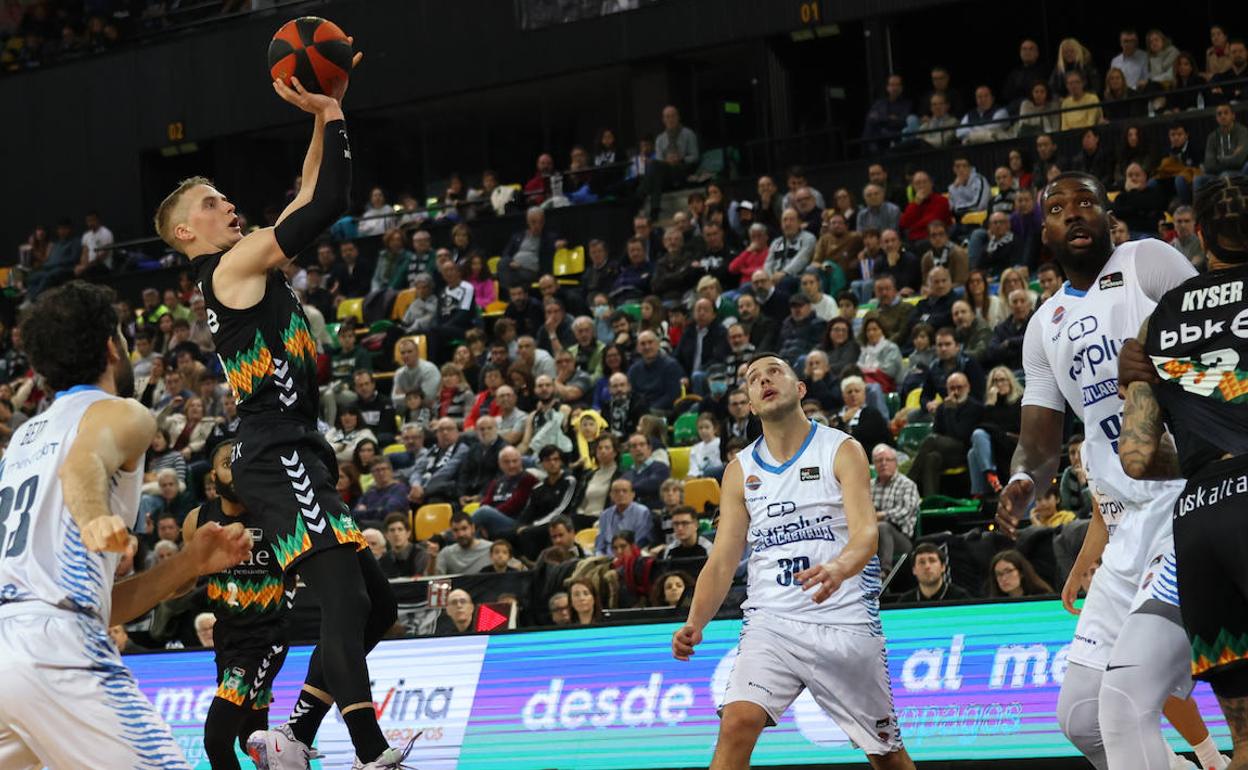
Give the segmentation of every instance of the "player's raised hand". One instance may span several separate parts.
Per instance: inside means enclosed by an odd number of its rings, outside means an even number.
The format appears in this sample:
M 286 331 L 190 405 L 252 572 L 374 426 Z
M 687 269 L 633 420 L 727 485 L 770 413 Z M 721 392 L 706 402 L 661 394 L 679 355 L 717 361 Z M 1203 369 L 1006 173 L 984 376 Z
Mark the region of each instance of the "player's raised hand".
M 318 94 L 307 91 L 296 77 L 292 75 L 289 86 L 280 79 L 274 79 L 273 84 L 274 91 L 285 101 L 310 114 L 318 114 L 330 109 L 340 109 L 350 78 L 343 78 L 333 94 Z M 362 52 L 355 52 L 352 61 L 352 70 L 358 65 L 363 57 Z M 353 38 L 349 37 L 348 40 L 353 43 Z
M 252 548 L 252 538 L 250 532 L 240 523 L 233 523 L 225 527 L 216 522 L 208 522 L 197 529 L 194 538 L 186 545 L 187 557 L 193 559 L 200 574 L 210 574 L 227 569 L 249 558 Z
M 84 547 L 93 552 L 125 552 L 129 545 L 129 532 L 125 522 L 118 516 L 111 515 L 94 518 L 80 531 Z
M 829 562 L 825 564 L 819 564 L 796 573 L 795 576 L 804 591 L 819 586 L 812 598 L 816 604 L 821 603 L 838 590 L 845 578 L 836 562 Z
M 1011 480 L 1002 490 L 998 499 L 998 507 L 995 519 L 998 531 L 1012 539 L 1017 538 L 1017 526 L 1020 518 L 1026 511 L 1034 498 L 1034 482 L 1029 478 L 1022 477 Z
M 677 660 L 688 661 L 694 654 L 694 647 L 702 642 L 702 631 L 689 623 L 675 631 L 672 638 L 672 647 L 673 655 Z
M 1128 339 L 1123 342 L 1119 354 L 1118 370 L 1119 372 L 1118 395 L 1120 399 L 1125 398 L 1128 386 L 1133 382 L 1142 382 L 1153 384 L 1160 382 L 1160 377 L 1141 343 L 1135 339 Z

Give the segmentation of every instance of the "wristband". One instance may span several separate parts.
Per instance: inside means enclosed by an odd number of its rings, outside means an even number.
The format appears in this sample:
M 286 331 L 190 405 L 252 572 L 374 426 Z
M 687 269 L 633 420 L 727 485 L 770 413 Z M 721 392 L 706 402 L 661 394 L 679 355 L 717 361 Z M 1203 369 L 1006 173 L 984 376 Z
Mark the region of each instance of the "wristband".
M 1034 485 L 1035 481 L 1033 476 L 1031 474 L 1024 471 L 1018 471 L 1011 476 L 1007 482 L 1007 486 L 1017 480 L 1023 480 L 1023 479 L 1031 481 Z

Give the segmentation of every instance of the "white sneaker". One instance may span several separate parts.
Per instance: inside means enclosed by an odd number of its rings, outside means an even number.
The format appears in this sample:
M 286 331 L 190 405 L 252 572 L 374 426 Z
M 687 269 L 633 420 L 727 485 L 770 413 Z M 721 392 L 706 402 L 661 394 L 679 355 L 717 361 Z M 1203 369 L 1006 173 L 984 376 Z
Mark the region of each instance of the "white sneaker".
M 315 750 L 295 738 L 288 725 L 281 725 L 268 730 L 257 730 L 250 735 L 247 742 L 247 752 L 255 764 L 257 770 L 309 770 L 311 759 L 320 758 Z
M 1224 754 L 1219 754 L 1220 760 L 1217 766 L 1217 770 L 1223 770 L 1231 765 L 1232 758 Z
M 385 751 L 373 762 L 363 763 L 356 757 L 351 770 L 416 770 L 411 766 L 402 763 L 411 751 L 416 741 L 422 733 L 418 732 L 407 744 L 403 749 L 390 748 Z
M 1170 770 L 1199 770 L 1198 766 L 1194 763 L 1182 756 L 1172 752 L 1170 760 Z

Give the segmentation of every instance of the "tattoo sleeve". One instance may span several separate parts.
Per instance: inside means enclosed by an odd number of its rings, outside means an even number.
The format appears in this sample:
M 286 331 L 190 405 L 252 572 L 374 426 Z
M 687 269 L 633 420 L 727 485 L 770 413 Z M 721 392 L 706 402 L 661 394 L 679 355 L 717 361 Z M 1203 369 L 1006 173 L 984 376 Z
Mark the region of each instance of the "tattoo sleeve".
M 1119 440 L 1119 456 L 1124 471 L 1131 477 L 1137 479 L 1169 479 L 1181 477 L 1177 452 L 1171 436 L 1166 433 L 1161 416 L 1161 410 L 1149 384 L 1141 382 L 1133 382 L 1128 388 L 1124 405 L 1122 430 Z

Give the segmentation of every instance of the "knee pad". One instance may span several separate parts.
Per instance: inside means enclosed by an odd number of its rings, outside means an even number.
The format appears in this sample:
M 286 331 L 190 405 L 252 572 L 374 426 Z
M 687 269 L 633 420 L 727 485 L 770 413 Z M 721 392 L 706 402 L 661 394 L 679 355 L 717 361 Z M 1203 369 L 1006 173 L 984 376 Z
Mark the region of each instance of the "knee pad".
M 1059 694 L 1057 709 L 1058 723 L 1063 733 L 1085 756 L 1101 754 L 1104 750 L 1099 721 L 1099 701 L 1102 672 L 1073 663 L 1068 669 Z

